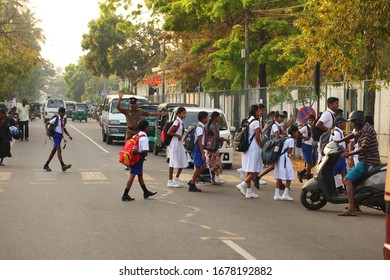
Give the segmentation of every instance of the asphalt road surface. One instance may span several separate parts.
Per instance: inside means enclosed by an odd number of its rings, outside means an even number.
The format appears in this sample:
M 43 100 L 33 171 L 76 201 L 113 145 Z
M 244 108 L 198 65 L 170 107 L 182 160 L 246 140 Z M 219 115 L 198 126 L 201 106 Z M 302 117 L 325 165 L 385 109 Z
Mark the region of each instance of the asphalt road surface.
M 119 142 L 109 145 L 102 141 L 101 128 L 93 119 L 87 123 L 69 122 L 67 127 L 74 140 L 68 140 L 63 156 L 65 163 L 72 163 L 72 168 L 62 173 L 57 156 L 51 163 L 52 172 L 46 172 L 43 168 L 52 147 L 50 140 L 45 144 L 43 121 L 30 122 L 30 141 L 14 141 L 12 145 L 12 158 L 6 158 L 0 169 L 0 259 L 7 260 L 41 259 L 82 260 L 128 260 L 242 260 L 246 259 L 271 260 L 370 260 L 383 259 L 382 251 L 385 231 L 385 215 L 379 211 L 365 208 L 358 217 L 338 217 L 337 213 L 345 206 L 328 204 L 319 211 L 307 211 L 299 202 L 301 184 L 296 179 L 292 185 L 291 195 L 295 200 L 291 202 L 273 201 L 274 187 L 273 173 L 266 177 L 268 184 L 261 187 L 259 199 L 244 199 L 234 186 L 240 181 L 235 168 L 239 167 L 239 157 L 236 157 L 232 170 L 224 170 L 222 177 L 227 183 L 218 187 L 202 183 L 197 186 L 204 191 L 200 193 L 190 193 L 187 188 L 171 189 L 166 187 L 168 165 L 163 155 L 155 156 L 150 152 L 144 166 L 144 175 L 147 187 L 159 193 L 152 198 L 145 200 L 138 182 L 134 184 L 129 194 L 137 200 L 123 203 L 121 197 L 129 174 L 118 161 L 118 154 L 123 144 Z M 182 175 L 182 181 L 188 181 L 193 170 L 185 169 Z

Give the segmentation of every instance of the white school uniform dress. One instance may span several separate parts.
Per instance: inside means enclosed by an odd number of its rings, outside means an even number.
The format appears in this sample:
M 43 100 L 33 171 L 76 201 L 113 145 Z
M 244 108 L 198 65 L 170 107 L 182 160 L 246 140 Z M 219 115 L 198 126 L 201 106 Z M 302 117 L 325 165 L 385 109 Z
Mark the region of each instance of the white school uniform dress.
M 256 140 L 254 136 L 248 150 L 246 152 L 242 153 L 242 171 L 247 172 L 254 172 L 259 173 L 263 171 L 263 163 L 261 153 L 261 149 Z M 255 134 L 255 130 L 259 128 L 261 132 L 261 129 L 260 122 L 256 120 L 249 124 L 249 134 L 248 132 L 249 140 Z M 251 122 L 254 118 L 253 116 L 248 119 L 248 122 Z
M 294 171 L 293 166 L 291 160 L 288 156 L 287 150 L 283 155 L 280 156 L 279 160 L 275 163 L 274 176 L 275 179 L 286 180 L 294 180 Z M 289 148 L 294 148 L 294 138 L 292 138 L 289 134 L 289 136 L 285 141 L 283 145 L 282 152 Z
M 188 161 L 182 141 L 178 141 L 178 137 L 173 137 L 169 145 L 169 153 L 170 157 L 169 163 L 169 167 L 178 168 L 184 168 L 188 167 Z M 172 125 L 175 125 L 177 129 L 178 128 L 175 134 L 182 135 L 183 135 L 184 125 L 183 121 L 178 116 Z

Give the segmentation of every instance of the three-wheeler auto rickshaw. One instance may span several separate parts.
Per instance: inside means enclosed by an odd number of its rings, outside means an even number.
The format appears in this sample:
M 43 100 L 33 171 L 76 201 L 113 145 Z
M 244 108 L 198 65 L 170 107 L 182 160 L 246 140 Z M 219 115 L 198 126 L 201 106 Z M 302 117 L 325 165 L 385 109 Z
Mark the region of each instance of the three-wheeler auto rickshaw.
M 86 122 L 87 122 L 88 116 L 88 107 L 86 103 L 76 103 L 74 109 L 72 116 L 72 121 L 79 120 L 80 122 L 84 120 Z

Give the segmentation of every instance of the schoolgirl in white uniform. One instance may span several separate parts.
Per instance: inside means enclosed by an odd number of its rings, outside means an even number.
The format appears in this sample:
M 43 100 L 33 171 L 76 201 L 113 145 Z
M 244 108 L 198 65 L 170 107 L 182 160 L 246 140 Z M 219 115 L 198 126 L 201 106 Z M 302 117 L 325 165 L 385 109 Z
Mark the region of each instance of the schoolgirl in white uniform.
M 181 140 L 183 135 L 184 129 L 184 125 L 183 121 L 186 117 L 186 111 L 184 107 L 179 107 L 177 110 L 177 117 L 169 130 L 167 134 L 173 137 L 169 145 L 169 179 L 167 185 L 169 187 L 182 187 L 185 185 L 180 181 L 179 177 L 182 171 L 182 169 L 188 167 L 188 162 L 184 147 Z M 174 169 L 178 170 L 174 179 L 173 176 Z

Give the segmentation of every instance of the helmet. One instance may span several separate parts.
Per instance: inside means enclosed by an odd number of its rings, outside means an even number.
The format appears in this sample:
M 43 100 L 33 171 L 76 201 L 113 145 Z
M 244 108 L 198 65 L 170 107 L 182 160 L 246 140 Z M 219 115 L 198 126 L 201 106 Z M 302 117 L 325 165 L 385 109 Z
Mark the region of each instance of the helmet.
M 16 140 L 20 139 L 21 135 L 21 134 L 20 130 L 16 127 L 15 126 L 11 126 L 9 129 L 11 136 Z
M 365 117 L 364 114 L 364 112 L 360 110 L 355 110 L 357 111 L 354 111 L 350 113 L 348 121 L 354 121 L 361 122 L 363 125 Z

